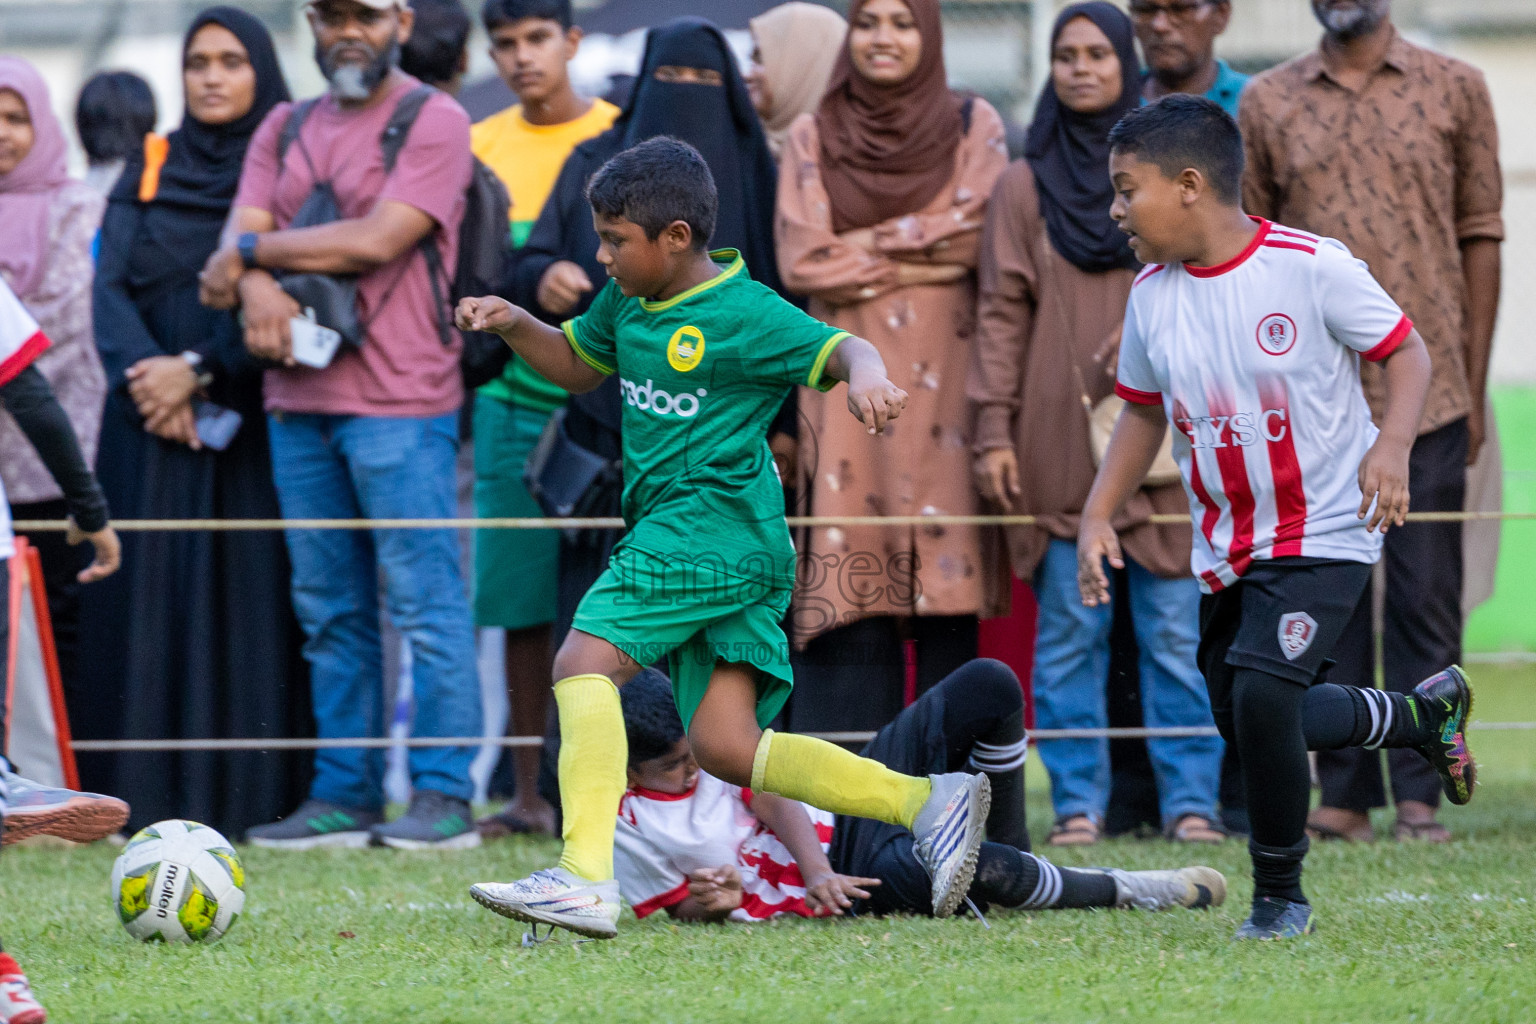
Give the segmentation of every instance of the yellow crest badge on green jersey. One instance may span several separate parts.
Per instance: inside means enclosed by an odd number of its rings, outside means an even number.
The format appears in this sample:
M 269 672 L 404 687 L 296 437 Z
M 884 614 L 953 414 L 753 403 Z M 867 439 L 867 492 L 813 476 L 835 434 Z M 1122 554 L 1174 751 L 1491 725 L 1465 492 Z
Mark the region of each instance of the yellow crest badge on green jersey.
M 667 358 L 671 367 L 679 372 L 688 372 L 696 368 L 702 361 L 705 350 L 705 340 L 701 330 L 692 326 L 684 326 L 675 331 L 669 341 L 667 349 Z

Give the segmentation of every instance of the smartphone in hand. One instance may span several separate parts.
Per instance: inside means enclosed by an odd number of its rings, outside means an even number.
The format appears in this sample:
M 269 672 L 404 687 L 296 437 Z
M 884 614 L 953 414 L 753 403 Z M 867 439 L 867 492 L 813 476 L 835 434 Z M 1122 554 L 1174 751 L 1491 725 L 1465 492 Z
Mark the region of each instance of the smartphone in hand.
M 243 417 L 236 411 L 202 399 L 194 399 L 193 406 L 196 434 L 203 447 L 216 451 L 224 451 L 229 447 L 243 423 Z

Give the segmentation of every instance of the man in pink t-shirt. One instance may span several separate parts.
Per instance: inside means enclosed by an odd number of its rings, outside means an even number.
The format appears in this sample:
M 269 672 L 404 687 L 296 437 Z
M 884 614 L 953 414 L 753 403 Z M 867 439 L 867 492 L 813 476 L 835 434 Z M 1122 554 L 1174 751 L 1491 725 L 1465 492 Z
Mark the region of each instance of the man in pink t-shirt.
M 399 104 L 424 86 L 396 66 L 414 19 L 402 0 L 313 0 L 306 9 L 330 91 L 303 110 L 297 138 L 281 145 L 295 106 L 281 103 L 262 123 L 248 149 L 231 224 L 202 276 L 205 303 L 243 309 L 247 349 L 272 363 L 264 384 L 276 485 L 286 518 L 449 518 L 454 516 L 458 410 L 463 400 L 457 334 L 442 329 L 446 282 L 432 280 L 422 246 L 435 246 L 442 267 L 453 268 L 471 166 L 468 116 L 448 95 L 433 91 L 423 104 L 389 170 L 380 140 Z M 410 643 L 416 735 L 473 736 L 482 729 L 472 623 L 454 532 L 288 530 L 295 609 L 306 632 L 315 713 L 320 737 L 381 736 L 385 709 L 377 593 L 381 575 L 389 616 Z M 407 814 L 389 825 L 383 822 L 383 751 L 351 749 L 318 751 L 309 799 L 287 819 L 249 831 L 255 845 L 299 849 L 325 845 L 460 848 L 479 845 L 468 803 L 473 747 L 413 748 L 409 760 L 414 792 Z M 342 345 L 323 369 L 296 362 L 292 322 L 302 311 L 279 283 L 283 271 L 355 277 L 360 343 Z M 309 227 L 289 228 L 318 183 L 332 188 L 341 219 Z

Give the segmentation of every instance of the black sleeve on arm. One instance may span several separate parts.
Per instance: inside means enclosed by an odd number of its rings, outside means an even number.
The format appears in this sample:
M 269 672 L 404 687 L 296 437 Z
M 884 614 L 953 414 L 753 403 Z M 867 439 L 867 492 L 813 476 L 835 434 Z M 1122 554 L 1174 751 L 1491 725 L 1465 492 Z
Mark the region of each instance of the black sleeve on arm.
M 11 381 L 0 387 L 0 403 L 12 416 L 64 493 L 69 511 L 79 529 L 87 533 L 97 532 L 108 524 L 109 514 L 106 499 L 90 469 L 86 464 L 73 428 L 44 376 L 33 366 L 28 366 Z

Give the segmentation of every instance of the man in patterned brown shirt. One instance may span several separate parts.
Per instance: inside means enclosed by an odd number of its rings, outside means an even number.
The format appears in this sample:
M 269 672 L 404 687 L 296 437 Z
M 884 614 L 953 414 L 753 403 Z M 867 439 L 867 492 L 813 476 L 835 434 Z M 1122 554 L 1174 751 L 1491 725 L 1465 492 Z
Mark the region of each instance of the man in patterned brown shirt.
M 1310 0 L 1325 33 L 1319 48 L 1256 77 L 1242 96 L 1240 119 L 1249 158 L 1243 198 L 1248 212 L 1341 240 L 1359 257 L 1414 322 L 1432 354 L 1433 378 L 1410 467 L 1414 511 L 1463 509 L 1465 465 L 1475 458 L 1484 436 L 1486 374 L 1499 291 L 1502 187 L 1495 122 L 1484 78 L 1473 66 L 1406 42 L 1390 23 L 1390 0 Z M 1461 656 L 1461 525 L 1415 523 L 1388 533 L 1383 560 L 1386 575 L 1384 656 L 1385 686 L 1403 691 Z M 1326 837 L 1371 838 L 1368 809 L 1386 804 L 1377 752 L 1352 750 L 1318 754 L 1323 800 L 1310 822 L 1314 834 Z M 1394 750 L 1389 759 L 1399 838 L 1449 839 L 1449 832 L 1433 819 L 1441 796 L 1436 775 L 1423 758 Z M 1375 674 L 1369 591 L 1335 652 L 1334 682 L 1371 687 Z M 1379 418 L 1385 390 L 1378 367 L 1361 366 L 1367 397 Z

